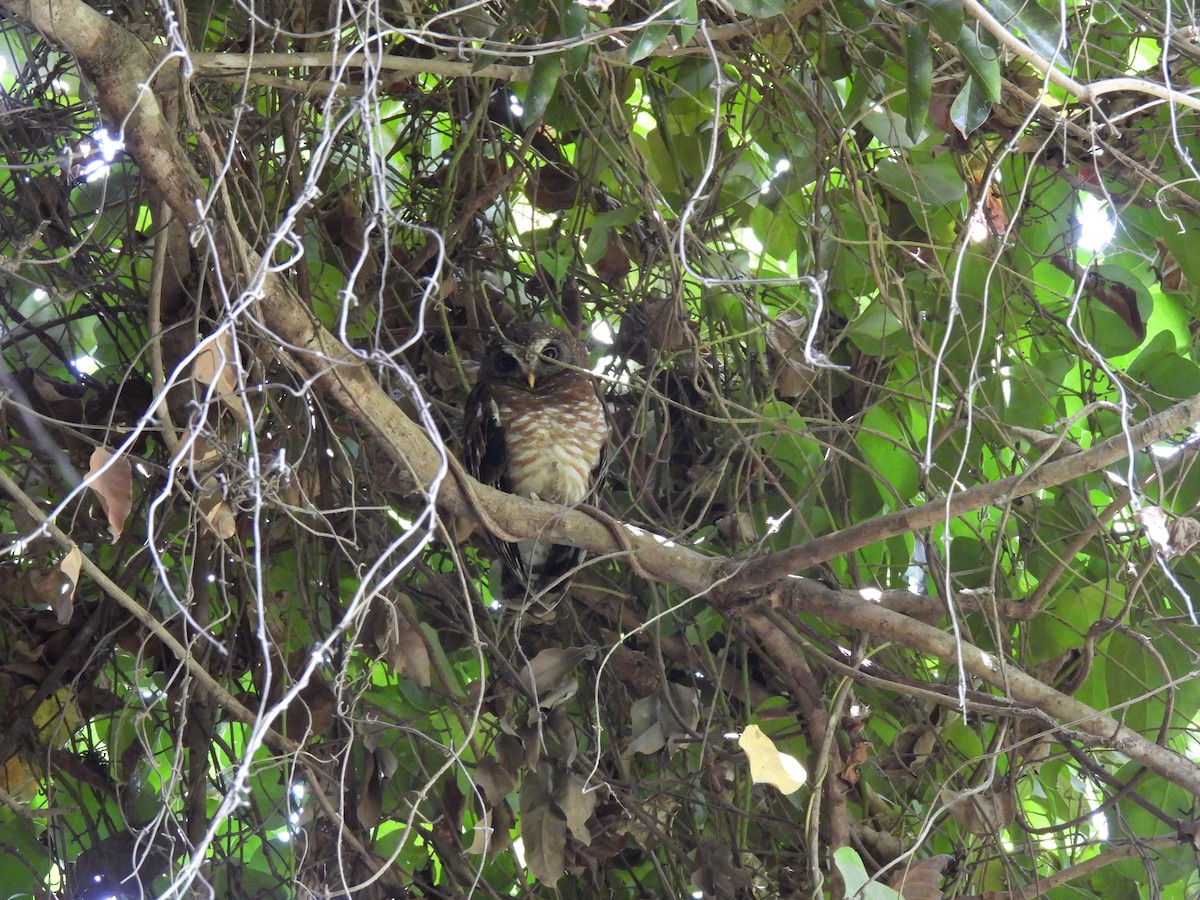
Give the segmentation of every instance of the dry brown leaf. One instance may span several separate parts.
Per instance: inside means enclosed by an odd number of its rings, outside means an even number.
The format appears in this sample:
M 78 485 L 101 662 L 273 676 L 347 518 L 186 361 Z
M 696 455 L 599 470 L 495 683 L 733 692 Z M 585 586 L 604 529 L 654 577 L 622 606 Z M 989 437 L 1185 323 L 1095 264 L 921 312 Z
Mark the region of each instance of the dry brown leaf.
M 502 803 L 515 786 L 515 779 L 506 769 L 493 759 L 485 758 L 476 766 L 474 774 L 474 781 L 483 792 L 484 798 L 489 807 L 494 807 Z
M 1165 510 L 1157 506 L 1145 506 L 1135 512 L 1134 518 L 1143 528 L 1154 549 L 1162 553 L 1165 558 L 1170 559 L 1187 553 L 1200 539 L 1200 521 L 1186 517 L 1171 520 Z
M 0 768 L 0 787 L 10 796 L 19 801 L 26 802 L 30 801 L 37 796 L 40 788 L 37 776 L 20 756 L 14 755 L 7 760 Z
M 631 708 L 632 738 L 627 753 L 653 754 L 666 746 L 673 752 L 678 749 L 681 742 L 692 737 L 699 722 L 699 695 L 695 689 L 674 683 L 669 683 L 653 695 L 636 701 Z
M 494 845 L 494 831 L 492 825 L 492 809 L 485 812 L 483 818 L 479 819 L 473 827 L 473 838 L 469 847 L 464 851 L 468 854 L 473 855 L 483 854 Z
M 204 519 L 206 523 L 216 536 L 223 540 L 230 540 L 236 536 L 237 530 L 236 516 L 228 505 L 222 501 L 218 501 L 210 506 L 202 507 Z
M 69 579 L 59 567 L 42 570 L 31 570 L 25 575 L 24 584 L 17 584 L 16 596 L 33 606 L 41 607 L 48 606 L 56 610 L 71 587 Z
M 594 658 L 595 647 L 579 648 L 549 648 L 538 653 L 526 666 L 521 675 L 521 684 L 535 697 L 538 708 L 551 709 L 573 696 L 578 688 L 578 679 L 568 678 L 583 661 Z
M 318 681 L 314 678 L 288 705 L 285 733 L 290 740 L 300 742 L 325 733 L 332 724 L 337 705 L 337 697 L 323 680 Z
M 578 745 L 574 717 L 568 714 L 565 707 L 560 706 L 552 710 L 545 725 L 547 735 L 556 738 L 558 745 L 553 755 L 562 766 L 571 766 L 578 755 Z
M 851 785 L 857 784 L 860 777 L 858 768 L 870 758 L 870 745 L 864 741 L 854 745 L 847 756 L 843 769 L 840 775 L 842 780 Z
M 124 523 L 132 508 L 132 466 L 124 456 L 113 459 L 114 453 L 105 447 L 97 447 L 91 456 L 88 477 L 88 485 L 98 496 L 107 517 L 114 544 L 123 533 Z
M 222 331 L 203 339 L 198 346 L 193 365 L 193 378 L 200 383 L 213 386 L 221 393 L 231 393 L 236 390 L 238 382 L 232 339 L 227 331 Z
M 228 408 L 242 427 L 247 425 L 246 416 L 237 392 L 241 374 L 235 359 L 233 341 L 228 331 L 223 331 L 205 338 L 198 346 L 198 351 L 193 364 L 193 379 L 201 384 L 212 385 L 216 395 Z
M 55 612 L 58 623 L 64 626 L 70 622 L 73 611 L 73 599 L 79 580 L 83 559 L 82 551 L 77 547 L 73 547 L 59 564 L 59 570 L 65 578 L 64 589 L 59 594 L 56 600 L 50 603 Z
M 906 867 L 895 872 L 888 881 L 888 886 L 900 893 L 905 900 L 943 900 L 943 892 L 940 887 L 947 868 L 953 861 L 953 857 L 947 854 L 941 854 L 927 858 L 913 861 Z
M 959 827 L 968 833 L 979 836 L 987 836 L 999 833 L 1011 824 L 1015 815 L 1013 795 L 1008 786 L 998 782 L 994 791 L 984 791 L 970 790 L 959 792 L 943 787 L 939 794 L 940 801 L 944 804 Z
M 1189 552 L 1200 540 L 1200 521 L 1190 517 L 1181 517 L 1172 521 L 1169 529 L 1171 553 L 1173 557 Z
M 553 885 L 560 879 L 565 870 L 567 823 L 562 813 L 551 800 L 551 767 L 543 762 L 525 777 L 520 793 L 520 828 L 525 850 L 526 867 L 542 884 Z
M 806 781 L 807 773 L 803 765 L 793 756 L 779 750 L 771 739 L 756 725 L 752 724 L 746 728 L 737 742 L 749 761 L 752 780 L 757 784 L 771 784 L 780 790 L 785 795 L 798 791 Z
M 431 660 L 424 638 L 419 629 L 412 627 L 406 620 L 400 619 L 394 641 L 388 653 L 389 662 L 397 672 L 409 678 L 412 682 L 421 687 L 429 687 L 431 683 Z
M 806 317 L 785 312 L 780 314 L 768 324 L 766 335 L 768 355 L 772 362 L 772 377 L 777 395 L 785 399 L 800 397 L 809 393 L 817 376 L 817 369 L 805 359 L 805 344 L 808 322 Z
M 596 791 L 585 792 L 583 780 L 573 775 L 561 783 L 555 794 L 555 801 L 566 818 L 567 827 L 575 839 L 586 845 L 591 843 L 592 837 L 586 823 L 594 812 L 597 801 Z

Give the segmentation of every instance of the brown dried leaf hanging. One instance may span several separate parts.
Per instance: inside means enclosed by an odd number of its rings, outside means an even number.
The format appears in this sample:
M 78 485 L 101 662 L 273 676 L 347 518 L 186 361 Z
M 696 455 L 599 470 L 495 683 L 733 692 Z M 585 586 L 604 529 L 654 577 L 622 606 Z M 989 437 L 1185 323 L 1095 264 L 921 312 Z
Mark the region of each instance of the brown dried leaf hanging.
M 104 447 L 97 447 L 91 457 L 87 484 L 98 496 L 107 517 L 114 544 L 123 533 L 124 523 L 132 508 L 132 468 L 127 458 L 119 457 L 105 467 L 114 456 L 113 452 Z

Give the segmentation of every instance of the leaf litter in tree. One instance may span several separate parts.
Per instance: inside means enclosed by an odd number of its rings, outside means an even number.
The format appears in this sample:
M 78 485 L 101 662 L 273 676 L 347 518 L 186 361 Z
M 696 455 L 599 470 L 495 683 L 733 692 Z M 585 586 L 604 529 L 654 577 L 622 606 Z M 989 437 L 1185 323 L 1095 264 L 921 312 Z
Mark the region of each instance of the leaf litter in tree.
M 752 780 L 757 784 L 770 784 L 777 788 L 785 795 L 798 791 L 806 781 L 807 773 L 800 761 L 790 754 L 780 751 L 773 742 L 758 726 L 752 724 L 747 727 L 737 741 L 749 761 Z
M 51 607 L 55 610 L 57 620 L 60 625 L 65 625 L 70 622 L 73 611 L 73 599 L 79 580 L 83 559 L 82 551 L 76 546 L 71 549 L 59 564 L 59 570 L 65 578 L 65 582 L 55 601 L 51 602 Z
M 117 541 L 123 532 L 124 524 L 132 508 L 132 466 L 124 456 L 113 459 L 113 452 L 104 447 L 97 447 L 91 455 L 88 485 L 97 495 L 106 514 L 113 543 Z
M 950 854 L 939 854 L 926 858 L 913 861 L 908 865 L 894 872 L 888 882 L 889 887 L 900 893 L 904 900 L 943 900 L 944 894 L 940 886 L 947 869 L 955 860 Z
M 940 801 L 945 805 L 951 816 L 961 829 L 970 834 L 982 837 L 997 834 L 1007 828 L 1013 821 L 1015 815 L 1013 794 L 1009 785 L 998 782 L 993 790 L 975 790 L 955 791 L 943 786 L 939 794 Z
M 699 722 L 699 694 L 694 688 L 669 682 L 654 695 L 637 700 L 631 707 L 632 739 L 628 748 L 628 754 L 654 754 L 666 746 L 673 752 L 682 742 L 692 737 Z
M 524 845 L 526 866 L 538 881 L 547 885 L 554 885 L 564 873 L 567 830 L 567 822 L 563 813 L 552 800 L 552 770 L 549 762 L 543 762 L 525 776 L 520 793 L 520 828 Z
M 540 709 L 552 709 L 574 696 L 578 689 L 578 680 L 570 676 L 581 662 L 595 657 L 595 647 L 578 648 L 549 648 L 538 653 L 526 666 L 522 673 L 521 683 L 535 699 L 536 707 Z

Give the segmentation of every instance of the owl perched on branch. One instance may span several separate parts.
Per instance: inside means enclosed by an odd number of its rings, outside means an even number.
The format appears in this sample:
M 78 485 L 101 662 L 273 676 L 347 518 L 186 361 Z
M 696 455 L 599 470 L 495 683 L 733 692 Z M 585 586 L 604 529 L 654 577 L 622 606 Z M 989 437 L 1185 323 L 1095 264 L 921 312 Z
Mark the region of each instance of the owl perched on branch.
M 583 502 L 593 490 L 609 430 L 604 407 L 588 369 L 588 358 L 581 342 L 561 329 L 541 324 L 511 325 L 489 342 L 479 377 L 466 403 L 464 427 L 465 466 L 481 482 L 524 497 L 570 506 Z M 551 606 L 566 584 L 555 584 L 578 565 L 583 551 L 534 538 L 497 545 L 501 558 L 500 596 L 508 604 L 521 607 L 553 587 L 540 601 Z

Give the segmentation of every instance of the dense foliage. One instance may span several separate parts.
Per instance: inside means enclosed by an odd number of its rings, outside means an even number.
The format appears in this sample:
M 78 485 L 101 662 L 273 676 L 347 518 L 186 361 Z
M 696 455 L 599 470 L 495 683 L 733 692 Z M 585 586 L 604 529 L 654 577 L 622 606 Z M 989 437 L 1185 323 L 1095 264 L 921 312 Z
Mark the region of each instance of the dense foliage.
M 739 0 L 320 3 L 0 1 L 0 716 L 0 884 L 6 896 L 429 897 L 469 896 L 1003 898 L 1196 897 L 1200 786 L 1196 424 L 1200 377 L 1194 337 L 1200 218 L 1200 34 L 1184 7 L 1165 3 Z M 558 511 L 474 486 L 456 464 L 462 409 L 491 330 L 525 319 L 553 322 L 587 338 L 614 430 L 594 510 Z M 544 535 L 594 551 L 554 609 L 511 609 L 490 590 L 487 532 Z

